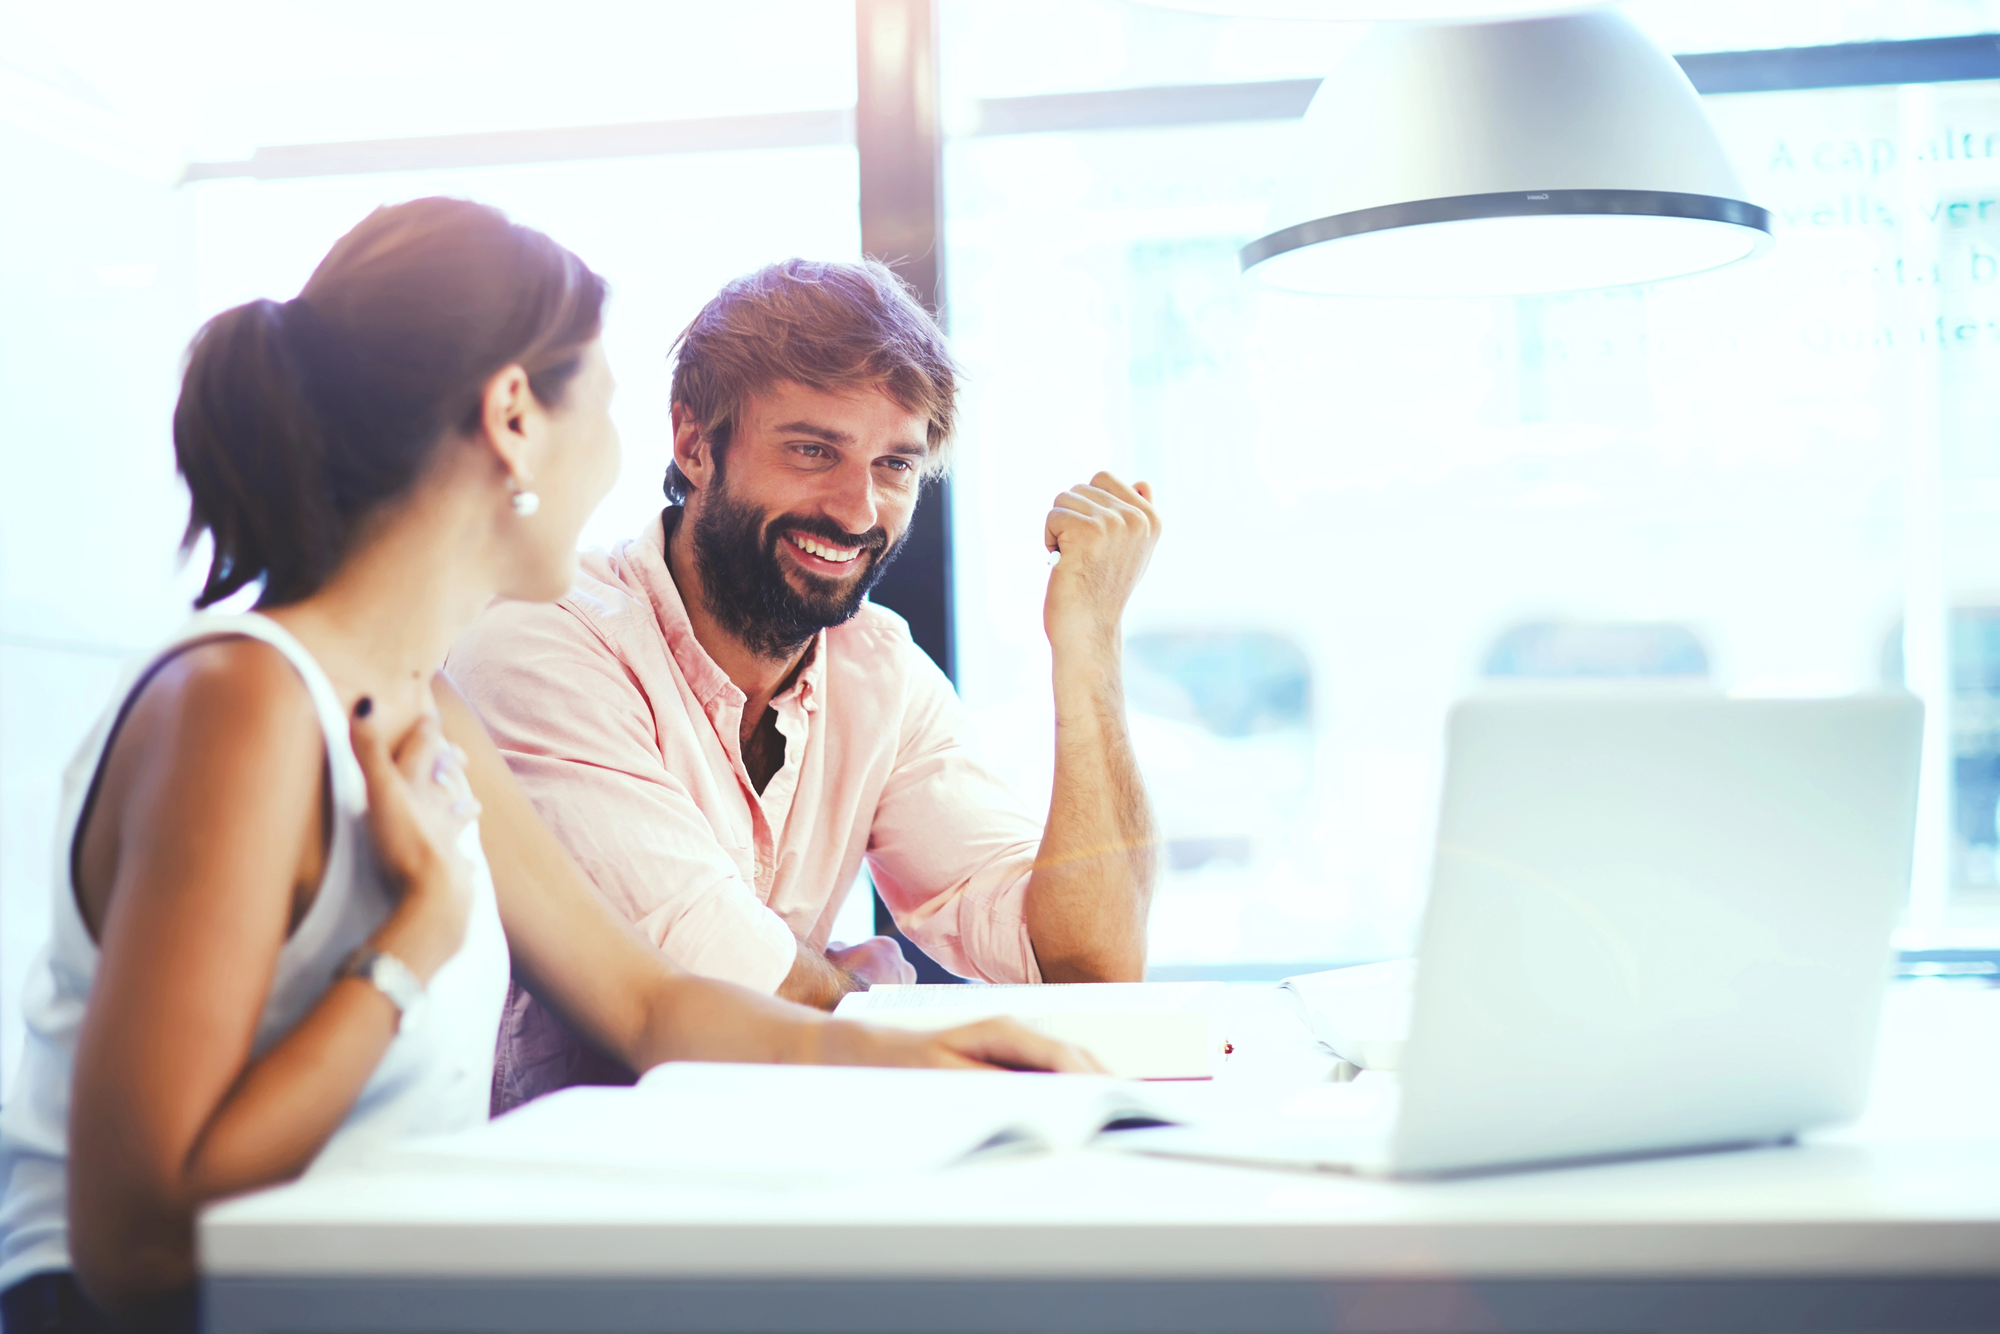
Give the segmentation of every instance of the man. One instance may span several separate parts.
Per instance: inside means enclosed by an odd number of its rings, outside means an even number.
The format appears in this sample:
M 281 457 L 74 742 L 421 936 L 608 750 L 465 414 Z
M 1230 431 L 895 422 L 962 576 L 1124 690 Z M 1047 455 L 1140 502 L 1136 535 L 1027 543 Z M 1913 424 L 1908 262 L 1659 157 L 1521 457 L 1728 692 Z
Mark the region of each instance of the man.
M 907 936 L 954 973 L 995 982 L 1139 980 L 1144 970 L 1146 918 L 1156 869 L 1154 829 L 1125 728 L 1120 667 L 1121 613 L 1161 531 L 1148 488 L 1102 474 L 1063 493 L 1044 519 L 1043 544 L 1056 553 L 1045 604 L 1057 713 L 1054 794 L 1046 823 L 1031 817 L 959 740 L 959 706 L 949 684 L 893 613 L 864 601 L 908 530 L 923 478 L 944 469 L 954 421 L 955 369 L 937 326 L 885 267 L 792 260 L 731 283 L 697 316 L 676 347 L 667 510 L 642 536 L 583 559 L 581 583 L 558 604 L 500 603 L 455 648 L 447 664 L 539 809 L 602 894 L 677 965 L 826 1008 L 868 982 L 915 980 L 892 938 L 829 949 L 830 926 L 865 857 L 882 897 Z M 564 1084 L 628 1079 L 518 990 L 511 1000 L 495 1087 L 496 1111 Z

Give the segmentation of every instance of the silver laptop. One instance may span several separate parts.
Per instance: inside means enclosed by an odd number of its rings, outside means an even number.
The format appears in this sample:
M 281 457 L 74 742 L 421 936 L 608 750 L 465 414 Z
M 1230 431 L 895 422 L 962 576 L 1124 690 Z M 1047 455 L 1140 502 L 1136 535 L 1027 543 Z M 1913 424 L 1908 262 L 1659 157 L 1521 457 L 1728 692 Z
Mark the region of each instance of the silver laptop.
M 1908 695 L 1754 702 L 1706 696 L 1549 695 L 1480 698 L 1460 704 L 1449 719 L 1447 776 L 1399 1089 L 1374 1124 L 1304 1118 L 1135 1132 L 1129 1146 L 1155 1152 L 1427 1175 L 1776 1141 L 1859 1114 L 1866 1092 L 1881 996 L 1892 969 L 1891 934 L 1908 894 L 1923 708 Z

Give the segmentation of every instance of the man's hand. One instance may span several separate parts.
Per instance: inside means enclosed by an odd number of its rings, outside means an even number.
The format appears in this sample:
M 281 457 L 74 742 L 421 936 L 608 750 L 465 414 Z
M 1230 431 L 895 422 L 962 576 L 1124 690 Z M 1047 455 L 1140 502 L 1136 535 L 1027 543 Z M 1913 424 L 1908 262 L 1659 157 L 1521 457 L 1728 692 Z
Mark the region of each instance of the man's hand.
M 828 959 L 836 966 L 860 981 L 870 985 L 912 983 L 917 981 L 917 970 L 905 958 L 896 939 L 889 936 L 874 936 L 854 946 L 844 946 L 836 942 L 830 943 L 825 952 Z
M 1045 522 L 1045 548 L 1061 553 L 1060 563 L 1051 571 L 1045 602 L 1045 628 L 1053 648 L 1115 649 L 1120 639 L 1120 623 L 1126 602 L 1145 569 L 1163 526 L 1152 504 L 1152 489 L 1143 481 L 1131 487 L 1107 472 L 1100 472 L 1088 483 L 1075 486 L 1057 496 Z
M 832 1011 L 843 996 L 873 984 L 917 981 L 915 969 L 905 960 L 895 938 L 878 936 L 851 947 L 832 944 L 823 952 L 800 939 L 792 968 L 776 992 L 780 999 Z

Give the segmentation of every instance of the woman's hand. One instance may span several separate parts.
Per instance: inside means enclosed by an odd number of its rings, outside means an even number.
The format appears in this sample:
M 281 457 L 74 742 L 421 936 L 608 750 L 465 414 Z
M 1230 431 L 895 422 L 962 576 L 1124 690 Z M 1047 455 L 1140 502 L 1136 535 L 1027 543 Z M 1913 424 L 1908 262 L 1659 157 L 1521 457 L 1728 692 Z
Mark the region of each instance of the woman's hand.
M 472 863 L 461 847 L 461 835 L 481 811 L 464 774 L 465 752 L 445 739 L 436 713 L 426 712 L 391 746 L 373 718 L 372 702 L 365 698 L 357 705 L 351 725 L 352 744 L 367 781 L 370 827 L 381 868 L 401 898 L 397 911 L 372 939 L 376 947 L 397 957 L 425 981 L 462 945 L 472 897 Z
M 825 1045 L 816 1063 L 958 1069 L 993 1069 L 1108 1074 L 1095 1058 L 1082 1049 L 1035 1032 L 1009 1019 L 993 1018 L 939 1032 L 914 1032 L 881 1028 L 839 1020 L 825 1021 Z

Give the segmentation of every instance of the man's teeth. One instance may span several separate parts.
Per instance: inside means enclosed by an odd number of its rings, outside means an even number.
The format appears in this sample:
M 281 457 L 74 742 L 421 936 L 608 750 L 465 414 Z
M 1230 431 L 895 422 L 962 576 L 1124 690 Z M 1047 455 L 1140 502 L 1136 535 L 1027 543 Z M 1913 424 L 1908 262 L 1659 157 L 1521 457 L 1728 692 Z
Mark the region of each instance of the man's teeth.
M 826 560 L 838 563 L 845 563 L 854 559 L 860 554 L 858 549 L 843 552 L 824 545 L 810 538 L 796 534 L 792 539 L 802 550 Z

